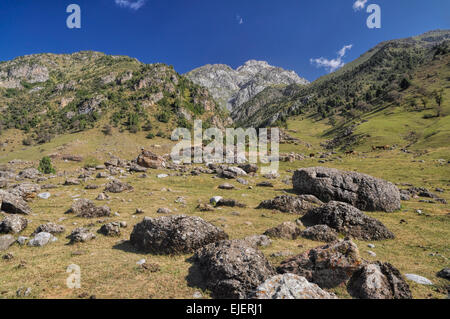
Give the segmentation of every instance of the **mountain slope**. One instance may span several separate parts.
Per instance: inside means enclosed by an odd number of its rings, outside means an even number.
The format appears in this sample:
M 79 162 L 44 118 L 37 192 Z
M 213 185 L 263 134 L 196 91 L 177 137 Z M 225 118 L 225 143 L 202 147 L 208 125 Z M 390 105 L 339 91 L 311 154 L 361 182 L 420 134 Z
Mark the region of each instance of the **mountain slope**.
M 268 87 L 281 84 L 285 85 L 294 84 L 299 84 L 303 85 L 308 83 L 308 81 L 299 77 L 295 72 L 272 66 L 263 61 L 250 60 L 235 70 L 228 66 L 222 64 L 208 65 L 192 70 L 185 75 L 195 83 L 204 87 L 208 88 L 212 95 L 219 104 L 230 111 L 243 104 Z
M 304 87 L 293 85 L 287 87 L 266 89 L 251 100 L 234 110 L 231 115 L 237 126 L 254 126 L 258 127 L 276 125 L 282 125 L 288 117 L 301 114 L 320 120 L 327 119 L 334 128 L 324 135 L 330 138 L 338 138 L 331 147 L 340 147 L 351 148 L 351 145 L 377 133 L 374 127 L 356 135 L 352 132 L 363 122 L 362 127 L 369 128 L 370 124 L 365 122 L 381 114 L 380 121 L 395 113 L 401 113 L 404 118 L 421 117 L 414 123 L 403 123 L 424 132 L 420 135 L 435 134 L 432 132 L 424 133 L 435 122 L 444 122 L 438 125 L 442 128 L 447 127 L 450 111 L 448 96 L 450 62 L 449 47 L 450 31 L 433 31 L 420 36 L 406 39 L 388 41 L 380 44 L 337 72 L 327 75 Z M 436 95 L 440 95 L 444 98 L 441 107 L 436 102 Z M 380 139 L 394 144 L 397 138 Z M 395 134 L 406 135 L 407 128 Z M 379 123 L 380 134 L 383 130 L 383 123 Z
M 162 64 L 153 64 L 147 65 L 129 57 L 119 56 L 110 56 L 96 52 L 79 52 L 67 55 L 44 54 L 25 56 L 0 64 L 0 125 L 2 129 L 17 128 L 29 133 L 29 143 L 35 141 L 40 143 L 45 142 L 55 135 L 85 130 L 94 127 L 101 118 L 111 125 L 135 132 L 143 128 L 153 134 L 167 135 L 171 128 L 179 126 L 190 127 L 193 118 L 201 118 L 208 123 L 223 126 L 223 116 L 208 91 L 175 72 L 172 67 Z

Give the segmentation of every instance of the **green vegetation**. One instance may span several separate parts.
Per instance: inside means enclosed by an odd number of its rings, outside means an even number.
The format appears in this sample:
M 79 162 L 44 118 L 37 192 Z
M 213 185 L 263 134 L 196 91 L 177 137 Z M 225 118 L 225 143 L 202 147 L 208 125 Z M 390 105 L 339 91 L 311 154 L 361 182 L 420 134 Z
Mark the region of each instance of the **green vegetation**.
M 50 157 L 46 156 L 44 156 L 40 161 L 38 168 L 38 170 L 44 174 L 52 174 L 56 173 L 56 171 L 52 164 Z

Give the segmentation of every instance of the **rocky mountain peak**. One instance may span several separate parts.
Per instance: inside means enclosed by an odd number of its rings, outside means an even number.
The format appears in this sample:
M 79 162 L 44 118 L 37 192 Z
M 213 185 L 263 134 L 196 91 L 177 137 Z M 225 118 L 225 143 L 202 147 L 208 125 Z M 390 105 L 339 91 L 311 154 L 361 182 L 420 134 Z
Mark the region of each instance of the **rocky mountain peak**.
M 286 85 L 295 84 L 308 84 L 308 81 L 300 77 L 293 71 L 288 71 L 278 67 L 272 66 L 267 61 L 249 60 L 239 67 L 235 69 L 223 64 L 206 65 L 196 69 L 185 75 L 195 83 L 204 87 L 208 88 L 215 100 L 223 107 L 231 111 L 249 100 L 269 86 L 282 84 Z

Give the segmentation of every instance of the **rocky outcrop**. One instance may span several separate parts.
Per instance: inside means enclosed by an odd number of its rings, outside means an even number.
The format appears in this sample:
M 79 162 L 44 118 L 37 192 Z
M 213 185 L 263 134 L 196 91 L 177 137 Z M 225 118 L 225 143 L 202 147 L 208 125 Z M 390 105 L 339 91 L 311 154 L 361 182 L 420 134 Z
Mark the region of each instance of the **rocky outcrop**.
M 285 274 L 272 277 L 267 280 L 257 288 L 254 294 L 254 299 L 338 299 L 335 295 L 321 289 L 318 285 L 309 282 L 303 277 L 293 274 Z
M 368 216 L 356 208 L 346 203 L 340 202 L 332 201 L 322 206 L 311 210 L 306 215 L 301 218 L 302 223 L 307 226 L 314 225 L 326 225 L 336 230 L 336 231 L 355 238 L 363 240 L 378 240 L 391 239 L 395 238 L 394 234 L 385 227 L 380 221 Z
M 189 72 L 185 75 L 198 85 L 208 88 L 215 100 L 223 107 L 231 111 L 236 107 L 243 104 L 262 91 L 267 87 L 279 84 L 308 84 L 307 80 L 301 78 L 294 72 L 271 66 L 266 61 L 259 61 L 251 60 L 235 70 L 228 66 L 220 64 L 212 65 L 206 65 Z
M 227 239 L 228 235 L 222 230 L 198 217 L 181 215 L 175 215 L 173 216 L 165 216 L 157 218 L 153 218 L 145 217 L 142 222 L 135 225 L 130 237 L 130 242 L 137 248 L 143 251 L 159 254 L 180 254 L 192 252 L 208 244 L 221 240 Z
M 293 273 L 304 277 L 309 281 L 317 284 L 322 288 L 333 288 L 345 282 L 351 277 L 354 272 L 360 268 L 362 263 L 357 246 L 351 241 L 347 239 L 345 240 L 336 242 L 323 246 L 318 247 L 284 261 L 280 265 L 277 269 L 278 273 Z
M 210 244 L 197 251 L 193 257 L 194 265 L 199 270 L 202 280 L 206 287 L 212 291 L 213 297 L 223 299 L 244 299 L 262 283 L 274 275 L 275 273 L 267 260 L 261 252 L 244 241 L 240 240 L 232 241 L 225 240 Z
M 348 203 L 360 209 L 370 211 L 381 211 L 392 212 L 401 208 L 400 193 L 397 187 L 392 183 L 364 174 L 353 172 L 341 171 L 333 168 L 317 167 L 298 169 L 293 176 L 293 186 L 295 191 L 301 194 L 311 194 L 316 196 L 321 200 L 326 202 L 333 201 L 340 201 Z
M 126 183 L 120 181 L 116 179 L 112 180 L 105 186 L 105 187 L 104 191 L 114 193 L 120 193 L 125 191 L 129 191 L 133 190 L 133 187 L 130 185 Z
M 31 213 L 31 209 L 25 201 L 20 197 L 3 190 L 0 190 L 0 204 L 1 210 L 7 213 L 14 214 L 22 214 L 27 215 Z
M 78 217 L 87 218 L 91 218 L 106 217 L 111 215 L 110 208 L 106 206 L 98 207 L 90 200 L 86 199 L 79 199 L 73 203 L 72 207 L 66 213 L 73 213 Z
M 347 286 L 348 291 L 353 297 L 363 299 L 412 299 L 412 294 L 408 285 L 399 271 L 389 263 L 375 262 L 364 266 L 353 274 Z
M 143 149 L 140 155 L 137 157 L 136 162 L 139 166 L 146 168 L 157 169 L 165 168 L 166 164 L 164 158 L 150 151 L 145 150 Z
M 92 240 L 96 238 L 96 235 L 89 230 L 88 228 L 80 227 L 75 229 L 74 229 L 68 237 L 67 235 L 67 239 L 70 239 L 70 244 L 79 243 L 83 243 Z
M 45 232 L 41 232 L 37 234 L 28 242 L 28 246 L 37 247 L 41 247 L 45 246 L 50 243 L 53 242 L 57 241 L 57 238 L 52 235 L 52 234 Z
M 32 236 L 41 232 L 46 232 L 52 234 L 57 234 L 64 233 L 65 231 L 65 227 L 60 225 L 54 224 L 56 223 L 48 222 L 50 223 L 43 224 L 37 227 L 35 231 L 33 232 Z

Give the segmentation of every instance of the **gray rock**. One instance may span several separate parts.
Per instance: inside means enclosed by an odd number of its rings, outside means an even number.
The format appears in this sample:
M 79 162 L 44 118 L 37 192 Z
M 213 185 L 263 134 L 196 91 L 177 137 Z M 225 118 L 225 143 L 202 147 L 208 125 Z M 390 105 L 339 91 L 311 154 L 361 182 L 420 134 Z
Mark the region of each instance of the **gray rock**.
M 210 244 L 196 251 L 192 259 L 194 263 L 193 269 L 198 269 L 203 283 L 211 291 L 214 298 L 227 299 L 241 299 L 245 298 L 263 282 L 275 274 L 274 270 L 261 252 L 247 243 L 241 240 L 230 241 L 225 240 Z
M 158 208 L 157 213 L 160 214 L 171 214 L 172 212 L 173 211 L 168 208 L 164 207 L 160 208 Z
M 155 218 L 145 217 L 142 222 L 135 225 L 130 237 L 130 242 L 137 248 L 143 251 L 159 254 L 180 254 L 192 252 L 210 243 L 228 238 L 228 235 L 222 230 L 198 217 L 181 215 L 174 215 Z
M 235 186 L 228 183 L 225 183 L 218 186 L 219 189 L 227 190 L 231 190 L 235 189 Z
M 133 187 L 132 186 L 128 184 L 115 179 L 106 184 L 105 191 L 113 193 L 120 193 L 125 191 L 129 191 L 133 190 Z
M 314 205 L 301 199 L 296 196 L 282 195 L 278 196 L 271 200 L 266 200 L 260 203 L 257 209 L 266 209 L 277 210 L 285 213 L 296 214 L 304 214 L 309 210 L 315 207 Z
M 1 210 L 7 213 L 14 214 L 22 214 L 27 215 L 31 213 L 31 210 L 27 203 L 20 197 L 3 190 L 0 190 L 0 204 Z
M 449 280 L 450 280 L 450 268 L 445 268 L 443 269 L 437 273 L 437 276 L 441 278 L 443 278 Z
M 87 228 L 80 227 L 73 230 L 69 236 L 67 236 L 67 239 L 70 239 L 70 244 L 79 243 L 83 243 L 87 242 L 96 238 L 96 235 L 93 233 Z
M 100 233 L 106 236 L 113 237 L 119 237 L 121 234 L 120 227 L 121 229 L 121 224 L 118 222 L 112 222 L 104 225 L 99 229 L 99 233 Z
M 293 176 L 293 184 L 294 190 L 301 194 L 311 194 L 326 202 L 333 201 L 340 201 L 348 203 L 360 209 L 370 211 L 381 211 L 392 212 L 400 209 L 400 193 L 397 187 L 392 183 L 364 174 L 353 172 L 348 172 L 330 168 L 320 167 L 312 167 L 296 170 Z
M 309 282 L 303 277 L 293 274 L 284 274 L 282 275 L 277 275 L 268 279 L 255 290 L 254 297 L 257 299 L 338 299 L 335 295 L 322 290 L 318 285 Z
M 294 222 L 283 222 L 283 223 L 273 228 L 266 230 L 264 234 L 265 235 L 272 238 L 280 238 L 284 239 L 293 240 L 299 237 L 301 232 L 301 231 Z
M 11 235 L 9 234 L 7 235 L 0 235 L 0 251 L 2 251 L 7 250 L 10 246 L 16 242 L 15 238 Z
M 57 234 L 64 233 L 65 231 L 65 227 L 60 225 L 54 224 L 56 223 L 48 222 L 50 223 L 43 224 L 37 227 L 35 231 L 33 232 L 32 236 L 39 233 L 44 232 L 52 234 Z
M 19 236 L 17 240 L 18 243 L 20 243 L 18 244 L 22 246 L 26 244 L 26 243 L 29 239 L 29 237 L 21 236 Z
M 28 246 L 37 247 L 42 247 L 52 242 L 57 241 L 57 240 L 58 239 L 51 234 L 46 232 L 42 232 L 37 234 L 28 242 Z
M 301 218 L 302 223 L 307 226 L 314 225 L 326 225 L 334 229 L 338 232 L 363 240 L 379 240 L 395 238 L 394 234 L 387 229 L 380 221 L 366 215 L 356 208 L 346 203 L 332 201 L 322 206 L 311 210 L 306 215 Z
M 281 263 L 276 272 L 283 274 L 286 273 L 293 273 L 304 277 L 309 281 L 317 284 L 322 288 L 333 288 L 345 282 L 351 277 L 353 273 L 361 267 L 362 260 L 360 257 L 358 248 L 351 240 L 345 240 L 336 242 L 309 250 L 302 254 L 293 257 Z
M 405 274 L 405 277 L 409 280 L 414 282 L 418 284 L 425 285 L 433 285 L 433 283 L 428 279 L 424 277 L 420 276 L 416 274 Z
M 252 235 L 254 236 L 249 236 L 242 239 L 244 241 L 250 245 L 254 247 L 267 247 L 271 245 L 272 243 L 272 241 L 268 236 L 264 235 Z
M 301 232 L 301 236 L 304 238 L 317 241 L 328 242 L 332 242 L 337 240 L 338 238 L 337 233 L 331 228 L 326 225 L 317 225 L 309 227 Z
M 109 217 L 111 214 L 110 208 L 106 206 L 98 207 L 91 201 L 87 199 L 79 199 L 74 202 L 72 206 L 68 211 L 68 213 L 74 213 L 78 217 L 87 218 Z
M 389 263 L 376 262 L 365 265 L 355 272 L 349 281 L 347 289 L 353 297 L 363 299 L 412 299 L 411 291 L 408 284 L 407 284 L 399 271 Z
M 28 220 L 25 218 L 20 216 L 14 215 L 9 215 L 11 216 L 6 216 L 2 222 L 0 222 L 0 233 L 7 234 L 15 234 L 20 232 L 26 228 L 28 224 Z

